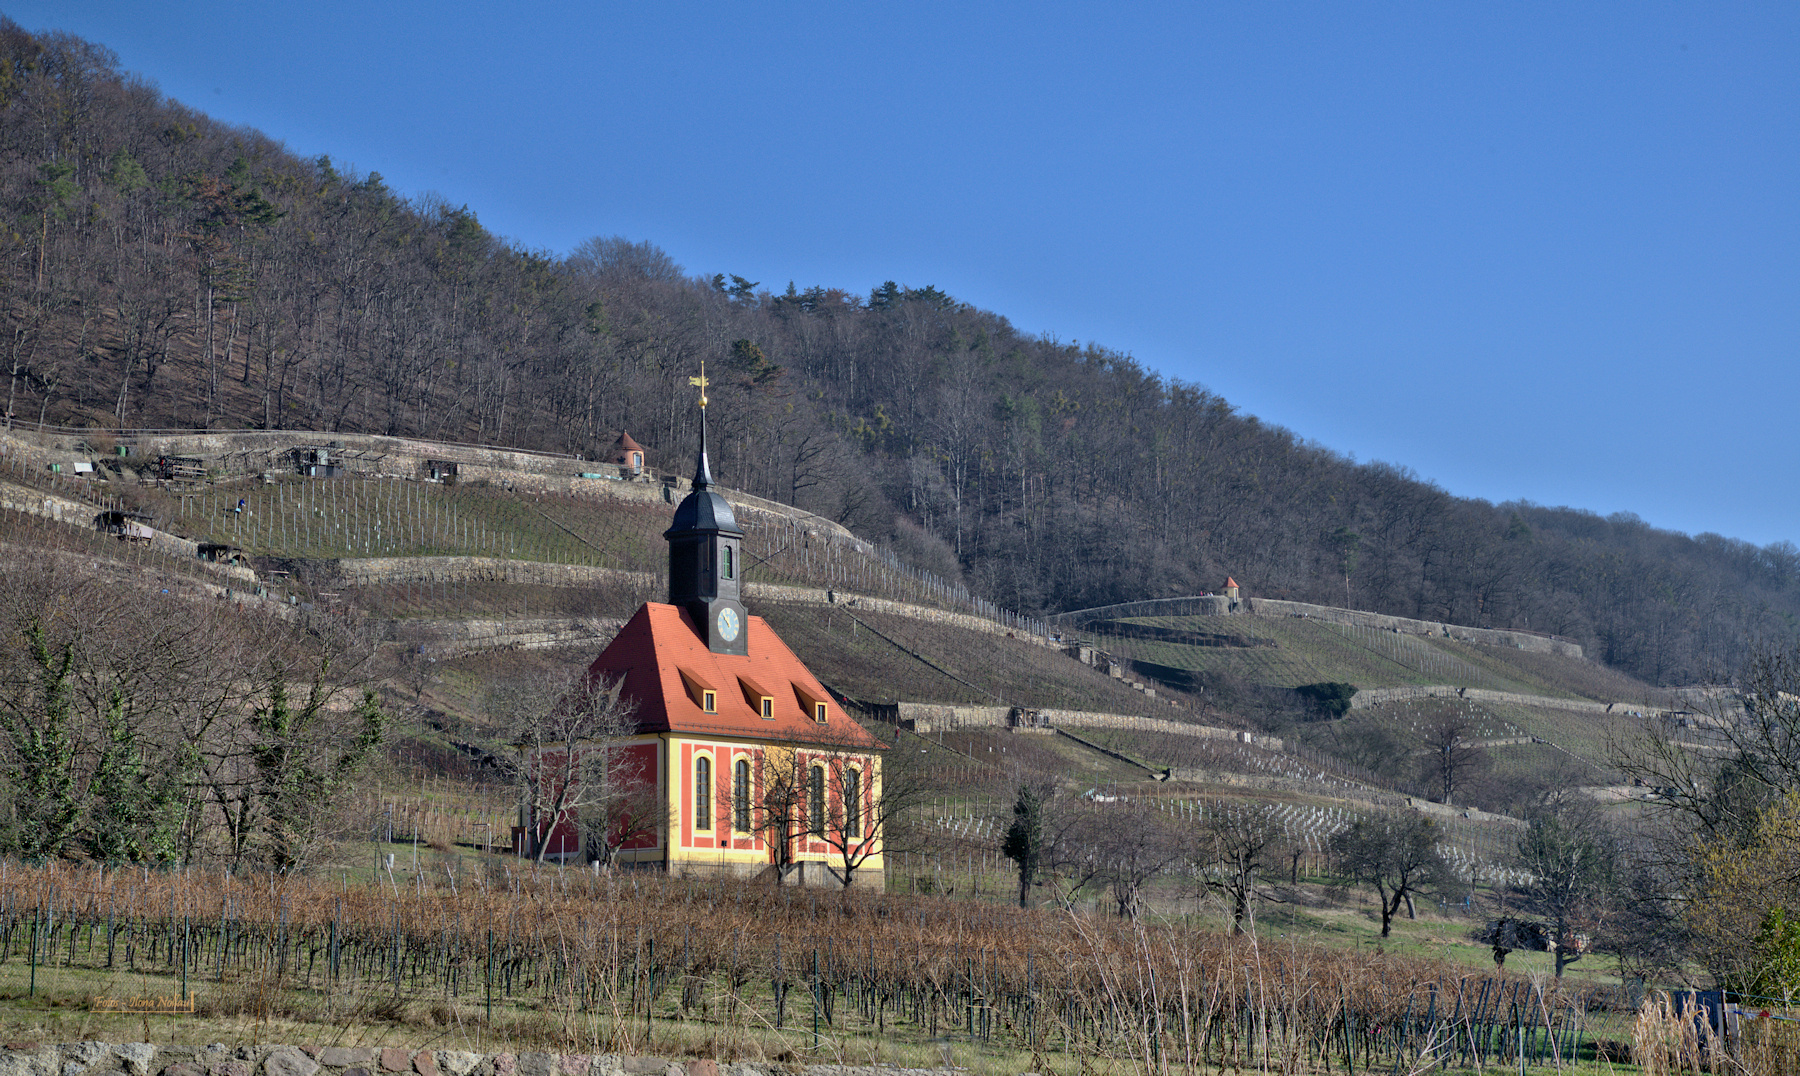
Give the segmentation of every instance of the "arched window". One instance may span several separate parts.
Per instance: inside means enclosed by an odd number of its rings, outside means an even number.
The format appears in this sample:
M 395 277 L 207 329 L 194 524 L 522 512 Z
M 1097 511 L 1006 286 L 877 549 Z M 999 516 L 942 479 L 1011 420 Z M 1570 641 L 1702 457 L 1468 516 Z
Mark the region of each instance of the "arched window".
M 741 758 L 734 763 L 733 800 L 733 828 L 740 832 L 748 832 L 751 827 L 751 769 L 749 760 Z
M 823 766 L 810 767 L 807 794 L 807 819 L 810 832 L 815 836 L 824 836 L 826 821 L 825 773 Z
M 860 838 L 862 834 L 862 809 L 861 770 L 847 766 L 844 773 L 843 794 L 845 819 L 844 826 L 845 835 L 850 838 Z
M 734 549 L 727 544 L 723 549 L 723 565 L 722 578 L 729 580 L 735 578 Z
M 710 831 L 712 827 L 711 811 L 712 799 L 711 781 L 712 777 L 711 758 L 703 755 L 695 760 L 695 830 Z

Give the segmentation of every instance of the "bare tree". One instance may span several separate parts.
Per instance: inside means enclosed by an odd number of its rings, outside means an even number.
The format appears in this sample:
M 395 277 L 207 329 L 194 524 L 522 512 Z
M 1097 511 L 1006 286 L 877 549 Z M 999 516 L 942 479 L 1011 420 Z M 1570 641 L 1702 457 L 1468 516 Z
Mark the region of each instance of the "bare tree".
M 1520 837 L 1515 861 L 1528 879 L 1517 889 L 1525 910 L 1547 918 L 1554 946 L 1555 976 L 1560 979 L 1566 966 L 1580 958 L 1584 947 L 1580 939 L 1599 934 L 1616 895 L 1620 872 L 1616 840 L 1591 803 L 1569 802 L 1532 819 L 1525 834 Z
M 1231 907 L 1233 934 L 1245 933 L 1248 923 L 1253 930 L 1253 904 L 1259 895 L 1259 876 L 1276 865 L 1275 852 L 1282 835 L 1282 829 L 1263 804 L 1217 803 L 1209 805 L 1192 851 L 1194 864 L 1204 887 L 1224 895 Z
M 808 828 L 808 773 L 800 751 L 793 746 L 772 744 L 763 749 L 755 764 L 756 800 L 752 808 L 751 829 L 770 852 L 775 884 L 782 885 L 798 863 L 799 845 Z
M 1381 921 L 1381 937 L 1388 938 L 1393 917 L 1404 902 L 1412 916 L 1414 894 L 1450 875 L 1436 848 L 1438 833 L 1435 823 L 1427 818 L 1415 816 L 1361 819 L 1331 839 L 1330 852 L 1336 872 L 1349 883 L 1368 885 L 1377 892 Z
M 901 816 L 940 788 L 933 772 L 920 761 L 918 754 L 897 750 L 880 755 L 864 750 L 850 750 L 846 747 L 829 758 L 824 768 L 828 803 L 822 828 L 814 826 L 815 833 L 828 847 L 836 861 L 833 872 L 844 887 L 852 886 L 854 875 L 870 858 L 900 850 L 909 835 L 896 824 Z
M 1706 693 L 1689 713 L 1668 712 L 1650 721 L 1639 736 L 1613 746 L 1614 761 L 1626 774 L 1662 791 L 1650 806 L 1668 818 L 1679 842 L 1696 837 L 1741 837 L 1755 829 L 1758 813 L 1786 791 L 1800 786 L 1800 648 L 1762 647 L 1752 654 L 1728 686 Z
M 1123 800 L 1109 804 L 1097 804 L 1089 817 L 1099 880 L 1108 885 L 1118 913 L 1122 918 L 1137 919 L 1144 909 L 1144 891 L 1148 883 L 1182 860 L 1182 841 L 1170 819 L 1146 800 Z
M 1792 789 L 1800 786 L 1800 648 L 1758 647 L 1729 682 L 1696 698 L 1692 711 L 1664 713 L 1647 721 L 1635 736 L 1612 744 L 1613 764 L 1656 794 L 1646 801 L 1646 822 L 1632 851 L 1629 884 L 1620 887 L 1611 940 L 1620 947 L 1621 960 L 1650 970 L 1677 966 L 1690 959 L 1719 973 L 1746 953 L 1721 950 L 1717 934 L 1707 937 L 1703 923 L 1765 903 L 1786 881 L 1778 871 L 1756 870 L 1757 883 L 1720 889 L 1715 880 L 1721 864 L 1757 863 L 1773 838 L 1786 837 L 1770 821 L 1784 819 Z
M 1449 714 L 1438 719 L 1423 729 L 1424 773 L 1429 783 L 1441 791 L 1441 802 L 1451 805 L 1455 793 L 1473 773 L 1487 763 L 1485 748 L 1469 739 L 1474 727 L 1472 720 L 1465 714 Z
M 379 749 L 387 720 L 378 706 L 352 682 L 363 653 L 354 632 L 233 607 L 180 592 L 137 594 L 128 603 L 118 598 L 135 580 L 109 577 L 91 561 L 77 567 L 50 553 L 41 562 L 0 568 L 0 633 L 14 644 L 0 649 L 0 762 L 13 830 L 0 837 L 0 847 L 29 855 L 56 856 L 77 844 L 92 857 L 113 862 L 191 862 L 213 854 L 233 864 L 255 858 L 278 870 L 297 870 L 330 831 L 334 812 L 355 774 Z
M 1014 862 L 1019 874 L 1019 899 L 1022 907 L 1029 906 L 1032 888 L 1046 888 L 1060 908 L 1070 909 L 1083 891 L 1109 874 L 1108 839 L 1117 821 L 1106 813 L 1114 804 L 1098 804 L 1086 798 L 1071 796 L 1049 780 L 1033 784 L 1021 783 L 1015 791 L 1014 818 L 1002 840 L 1001 853 Z
M 583 670 L 547 672 L 499 683 L 488 692 L 486 712 L 497 721 L 514 753 L 500 762 L 519 791 L 525 815 L 527 847 L 538 862 L 543 862 L 558 834 L 568 835 L 565 826 L 586 832 L 600 859 L 608 859 L 630 840 L 662 828 L 667 819 L 655 806 L 654 775 L 643 772 L 619 742 L 636 732 L 634 701 L 621 695 L 621 682 L 589 678 Z

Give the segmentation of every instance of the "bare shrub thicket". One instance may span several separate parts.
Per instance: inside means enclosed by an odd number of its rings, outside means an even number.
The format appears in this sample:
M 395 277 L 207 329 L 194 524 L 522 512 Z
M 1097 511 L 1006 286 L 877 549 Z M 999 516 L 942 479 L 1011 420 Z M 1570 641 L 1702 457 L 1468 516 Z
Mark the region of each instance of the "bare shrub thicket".
M 22 868 L 13 862 L 0 871 L 0 905 L 59 927 L 38 958 L 55 969 L 111 968 L 187 979 L 194 994 L 271 1013 L 357 1021 L 431 1006 L 444 1012 L 448 1045 L 499 1035 L 552 1048 L 648 1053 L 678 1045 L 720 1060 L 784 1056 L 867 1064 L 936 1042 L 1015 1050 L 1075 1072 L 1107 1058 L 1147 1071 L 1393 1069 L 1528 1056 L 1547 1066 L 1571 1057 L 1585 1009 L 1580 996 L 1515 980 L 1486 980 L 1437 962 L 1235 938 L 1158 922 L 844 891 L 828 893 L 640 873 L 514 869 L 364 887 L 318 877 Z M 18 952 L 28 932 L 14 929 L 6 938 Z
M 359 696 L 347 679 L 368 650 L 355 631 L 336 621 L 273 608 L 241 610 L 226 602 L 91 573 L 87 562 L 51 553 L 0 568 L 0 769 L 0 850 L 34 859 L 80 851 L 101 860 L 154 863 L 262 863 L 285 871 L 303 865 L 330 827 L 336 798 L 384 738 L 385 717 L 369 695 Z

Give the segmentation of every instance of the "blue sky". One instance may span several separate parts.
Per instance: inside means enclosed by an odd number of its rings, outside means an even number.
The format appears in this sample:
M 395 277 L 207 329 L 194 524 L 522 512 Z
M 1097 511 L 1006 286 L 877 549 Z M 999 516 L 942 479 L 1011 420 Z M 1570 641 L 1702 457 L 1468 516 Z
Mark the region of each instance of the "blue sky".
M 497 233 L 558 254 L 597 234 L 652 240 L 694 273 L 737 273 L 768 286 L 933 284 L 1033 332 L 1109 346 L 1336 451 L 1401 464 L 1457 494 L 1636 513 L 1655 525 L 1767 543 L 1800 536 L 1800 4 L 1138 4 L 781 4 L 159 3 L 32 0 L 0 7 L 29 30 L 60 29 L 103 43 L 168 94 L 225 121 L 258 127 L 295 150 L 381 173 L 396 190 L 466 203 Z

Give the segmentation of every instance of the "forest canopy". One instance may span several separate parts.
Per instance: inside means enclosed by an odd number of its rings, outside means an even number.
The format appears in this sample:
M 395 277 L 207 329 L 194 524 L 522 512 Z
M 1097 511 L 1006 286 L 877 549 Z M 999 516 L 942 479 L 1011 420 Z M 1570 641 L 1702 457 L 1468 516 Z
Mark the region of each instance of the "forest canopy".
M 884 282 L 867 291 L 768 284 L 730 273 L 691 274 L 650 241 L 596 236 L 564 257 L 525 248 L 488 232 L 470 207 L 393 192 L 380 177 L 297 156 L 257 131 L 217 123 L 122 70 L 109 50 L 64 34 L 32 35 L 0 19 L 0 259 L 9 422 L 112 427 L 284 428 L 400 434 L 597 454 L 623 429 L 671 464 L 696 435 L 685 381 L 704 360 L 713 377 L 714 469 L 729 484 L 824 514 L 1001 603 L 1032 614 L 1216 589 L 1232 574 L 1254 595 L 1343 604 L 1434 620 L 1555 633 L 1581 642 L 1593 657 L 1660 684 L 1700 681 L 1733 664 L 1749 639 L 1791 639 L 1800 605 L 1800 548 L 1657 531 L 1633 516 L 1460 499 L 1393 463 L 1360 464 L 1239 411 L 1204 387 L 1164 378 L 1124 353 L 1027 334 L 934 288 Z

